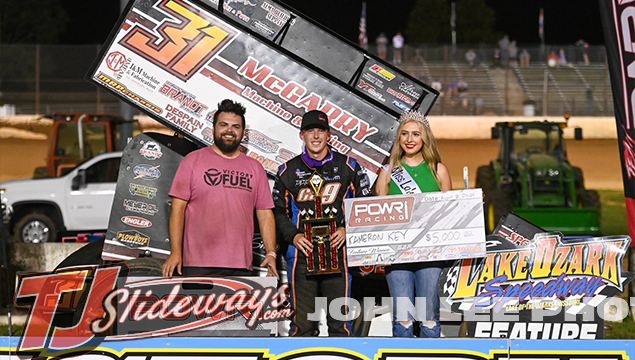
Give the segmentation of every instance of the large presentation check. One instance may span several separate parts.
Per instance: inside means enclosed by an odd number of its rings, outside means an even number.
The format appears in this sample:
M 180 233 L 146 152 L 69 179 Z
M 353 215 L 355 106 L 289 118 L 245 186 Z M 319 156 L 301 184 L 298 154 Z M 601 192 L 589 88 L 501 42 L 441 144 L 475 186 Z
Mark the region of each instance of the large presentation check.
M 482 189 L 471 189 L 454 191 L 348 199 L 345 200 L 345 208 L 348 266 L 365 266 L 379 264 L 387 264 L 485 257 L 485 236 Z

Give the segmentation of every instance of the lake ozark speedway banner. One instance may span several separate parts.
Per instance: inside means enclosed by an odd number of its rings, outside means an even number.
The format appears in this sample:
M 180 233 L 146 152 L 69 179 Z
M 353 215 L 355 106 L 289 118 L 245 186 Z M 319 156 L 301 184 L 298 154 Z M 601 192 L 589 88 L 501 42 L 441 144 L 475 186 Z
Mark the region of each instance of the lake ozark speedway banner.
M 39 353 L 15 355 L 14 351 L 18 338 L 0 337 L 0 357 L 7 360 L 18 359 L 28 359 L 38 356 L 61 358 L 107 360 L 117 359 L 138 360 L 198 359 L 223 360 L 279 360 L 284 359 L 305 360 L 353 360 L 357 359 L 372 360 L 406 360 L 410 359 L 425 360 L 502 360 L 506 359 L 529 360 L 533 359 L 546 360 L 627 360 L 635 356 L 635 341 L 588 340 L 552 341 L 493 339 L 472 340 L 468 339 L 413 339 L 381 338 L 185 338 L 174 337 L 131 341 L 104 342 L 90 349 L 75 349 L 59 353 Z

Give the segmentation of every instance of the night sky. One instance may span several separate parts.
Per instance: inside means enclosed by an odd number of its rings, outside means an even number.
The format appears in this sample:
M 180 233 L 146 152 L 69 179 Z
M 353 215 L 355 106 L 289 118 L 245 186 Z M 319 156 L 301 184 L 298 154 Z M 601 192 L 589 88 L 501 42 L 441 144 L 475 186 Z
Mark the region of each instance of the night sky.
M 556 44 L 572 44 L 581 38 L 592 44 L 603 44 L 603 38 L 597 0 L 579 0 L 575 1 L 555 0 L 485 0 L 487 4 L 496 14 L 495 31 L 509 36 L 520 44 L 538 44 L 538 15 L 540 7 L 545 9 L 545 34 L 547 43 Z M 60 42 L 69 44 L 102 43 L 114 25 L 119 13 L 119 0 L 94 1 L 62 0 L 71 20 Z M 362 0 L 281 0 L 285 3 L 352 41 L 357 42 L 358 26 Z M 373 43 L 380 31 L 390 35 L 405 28 L 409 13 L 416 0 L 367 0 L 367 16 L 369 43 Z M 86 14 L 99 14 L 97 20 Z M 457 34 L 459 44 L 461 34 Z

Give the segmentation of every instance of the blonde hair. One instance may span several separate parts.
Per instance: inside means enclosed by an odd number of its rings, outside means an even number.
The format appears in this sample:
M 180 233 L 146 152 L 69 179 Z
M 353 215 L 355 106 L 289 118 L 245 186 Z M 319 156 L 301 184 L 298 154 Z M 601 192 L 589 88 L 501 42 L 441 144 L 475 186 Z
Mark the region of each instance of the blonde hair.
M 399 121 L 400 123 L 396 133 L 396 137 L 390 153 L 389 164 L 389 175 L 391 174 L 393 169 L 401 165 L 401 160 L 404 154 L 404 152 L 400 144 L 400 139 L 402 128 L 408 123 L 414 122 L 418 124 L 421 130 L 422 134 L 423 145 L 421 149 L 421 153 L 425 162 L 428 164 L 438 184 L 439 182 L 438 175 L 436 170 L 437 164 L 441 162 L 440 155 L 436 141 L 428 123 L 423 114 L 417 111 L 406 111 L 400 116 Z

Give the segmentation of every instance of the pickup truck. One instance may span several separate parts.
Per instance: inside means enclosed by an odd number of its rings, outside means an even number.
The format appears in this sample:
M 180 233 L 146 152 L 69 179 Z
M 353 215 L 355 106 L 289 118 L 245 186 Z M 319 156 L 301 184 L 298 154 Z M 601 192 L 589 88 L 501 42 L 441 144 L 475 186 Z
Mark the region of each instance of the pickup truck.
M 108 222 L 114 196 L 122 153 L 113 152 L 99 155 L 80 164 L 63 177 L 14 181 L 0 184 L 5 202 L 3 218 L 8 218 L 8 227 L 14 240 L 18 242 L 35 243 L 54 242 L 59 240 L 62 234 L 87 231 L 104 231 L 108 226 Z

